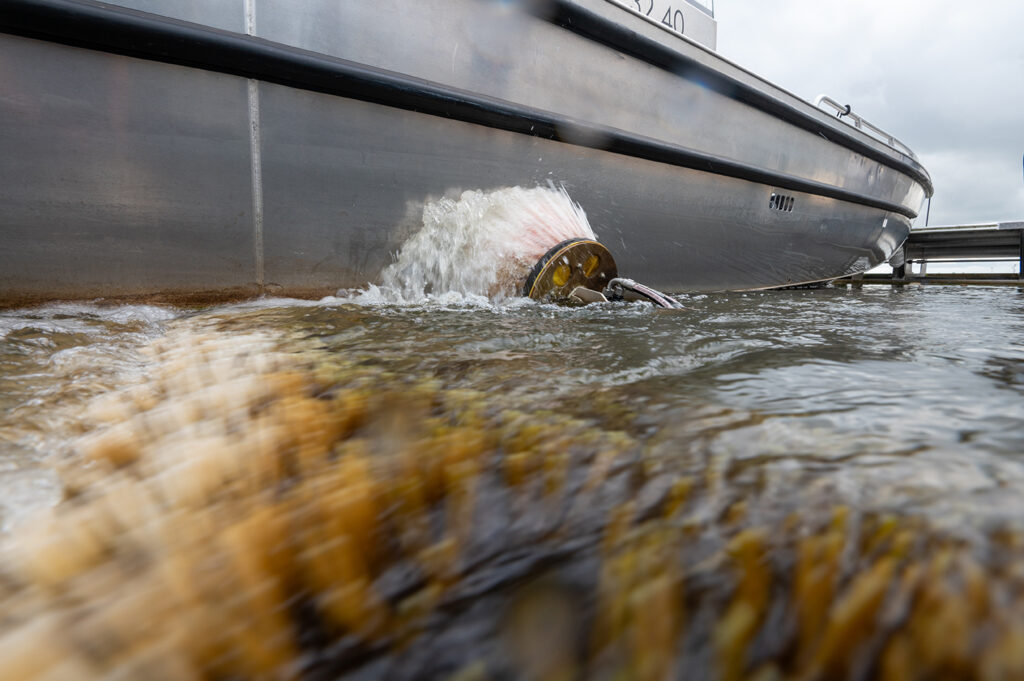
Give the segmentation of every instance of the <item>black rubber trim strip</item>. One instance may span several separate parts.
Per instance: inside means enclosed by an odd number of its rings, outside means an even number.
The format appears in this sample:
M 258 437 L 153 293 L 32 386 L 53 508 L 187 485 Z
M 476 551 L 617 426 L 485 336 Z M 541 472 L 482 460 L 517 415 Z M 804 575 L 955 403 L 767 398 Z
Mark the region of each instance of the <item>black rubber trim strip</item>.
M 684 78 L 697 80 L 711 89 L 760 110 L 795 126 L 818 135 L 909 176 L 922 185 L 929 197 L 934 191 L 932 181 L 926 170 L 912 159 L 904 160 L 887 154 L 866 143 L 855 134 L 836 129 L 758 89 L 724 74 L 628 28 L 610 21 L 568 0 L 548 0 L 532 5 L 536 14 L 572 32 Z
M 399 74 L 241 34 L 86 0 L 0 0 L 0 32 L 134 57 L 214 71 L 393 107 L 606 151 L 864 205 L 914 218 L 916 214 L 908 207 L 817 182 L 786 175 L 642 136 Z

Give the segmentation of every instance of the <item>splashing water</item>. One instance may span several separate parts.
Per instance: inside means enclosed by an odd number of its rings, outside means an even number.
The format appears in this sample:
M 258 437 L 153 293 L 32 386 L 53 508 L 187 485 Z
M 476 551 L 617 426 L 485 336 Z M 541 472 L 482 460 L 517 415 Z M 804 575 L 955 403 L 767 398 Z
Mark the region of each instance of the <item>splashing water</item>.
M 466 190 L 458 200 L 446 198 L 428 203 L 423 209 L 423 228 L 403 245 L 395 262 L 382 273 L 383 288 L 393 290 L 404 300 L 422 300 L 425 296 L 452 293 L 468 296 L 485 296 L 495 301 L 517 296 L 530 269 L 552 246 L 571 238 L 596 238 L 583 209 L 571 199 L 564 188 L 550 186 L 533 188 L 511 187 L 487 192 Z

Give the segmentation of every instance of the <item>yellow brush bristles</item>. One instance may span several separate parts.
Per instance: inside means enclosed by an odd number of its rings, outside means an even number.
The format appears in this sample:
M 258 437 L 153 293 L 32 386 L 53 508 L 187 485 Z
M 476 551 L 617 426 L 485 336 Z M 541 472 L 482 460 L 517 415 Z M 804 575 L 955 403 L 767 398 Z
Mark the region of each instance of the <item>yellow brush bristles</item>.
M 489 394 L 445 385 L 434 376 L 396 375 L 381 367 L 349 364 L 296 339 L 183 326 L 152 344 L 147 374 L 138 383 L 99 399 L 83 418 L 85 430 L 63 470 L 66 500 L 0 539 L 0 676 L 6 681 L 57 679 L 285 679 L 360 678 L 715 679 L 749 681 L 867 678 L 890 679 L 1024 679 L 1024 548 L 1019 533 L 994 527 L 972 544 L 916 517 L 831 503 L 797 489 L 785 500 L 736 480 L 750 465 L 683 455 L 669 441 L 653 445 L 622 429 L 603 428 L 600 398 L 590 414 L 513 408 Z

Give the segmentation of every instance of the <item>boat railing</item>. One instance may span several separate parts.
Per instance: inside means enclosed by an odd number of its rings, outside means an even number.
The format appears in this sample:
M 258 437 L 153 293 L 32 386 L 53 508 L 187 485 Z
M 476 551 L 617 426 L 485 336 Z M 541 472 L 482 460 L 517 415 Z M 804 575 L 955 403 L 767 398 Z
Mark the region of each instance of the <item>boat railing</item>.
M 688 3 L 696 7 L 713 18 L 715 15 L 714 4 L 714 0 L 687 0 Z
M 917 161 L 917 156 L 908 146 L 892 135 L 871 123 L 852 111 L 849 105 L 844 105 L 825 95 L 819 95 L 815 101 L 815 107 L 834 112 L 838 118 L 843 119 L 854 127 L 865 132 L 894 149 Z

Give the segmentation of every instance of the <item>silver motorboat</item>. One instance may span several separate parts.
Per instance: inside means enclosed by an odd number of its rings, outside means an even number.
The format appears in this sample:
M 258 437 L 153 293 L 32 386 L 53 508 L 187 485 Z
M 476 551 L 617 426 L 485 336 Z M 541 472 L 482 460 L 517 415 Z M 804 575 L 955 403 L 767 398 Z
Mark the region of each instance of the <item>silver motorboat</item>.
M 817 282 L 861 272 L 887 260 L 900 247 L 932 187 L 928 173 L 906 146 L 834 101 L 806 102 L 716 54 L 714 12 L 700 0 L 290 0 L 0 0 L 0 303 L 11 305 L 59 298 L 128 297 L 197 301 L 268 293 L 313 297 L 375 281 L 404 240 L 419 228 L 424 202 L 461 191 L 560 185 L 585 209 L 596 234 L 613 251 L 620 271 L 666 291 L 764 288 Z

